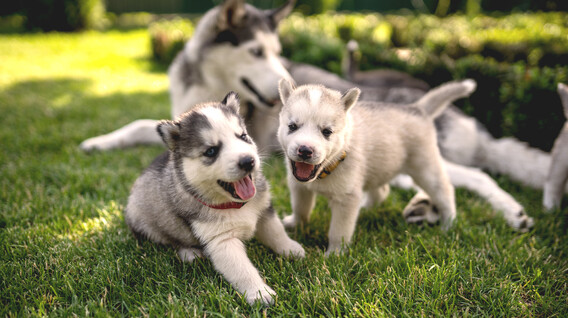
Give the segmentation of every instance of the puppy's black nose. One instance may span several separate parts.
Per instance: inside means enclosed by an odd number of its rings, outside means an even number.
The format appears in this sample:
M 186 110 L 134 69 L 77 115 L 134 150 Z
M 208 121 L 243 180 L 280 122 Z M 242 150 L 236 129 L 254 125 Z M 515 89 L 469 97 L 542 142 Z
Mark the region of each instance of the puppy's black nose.
M 308 159 L 312 158 L 313 152 L 312 148 L 303 145 L 298 148 L 298 154 L 300 157 L 301 158 L 305 160 Z
M 244 156 L 239 159 L 238 164 L 239 168 L 243 170 L 248 172 L 252 171 L 255 165 L 255 159 L 251 156 Z

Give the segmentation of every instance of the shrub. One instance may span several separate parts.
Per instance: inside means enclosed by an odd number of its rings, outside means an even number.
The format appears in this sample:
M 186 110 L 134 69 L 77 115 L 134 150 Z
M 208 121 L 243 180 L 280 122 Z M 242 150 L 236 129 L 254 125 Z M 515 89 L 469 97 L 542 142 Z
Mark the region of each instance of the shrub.
M 26 16 L 26 28 L 32 30 L 38 29 L 44 31 L 74 31 L 88 29 L 103 28 L 106 22 L 105 13 L 104 0 L 26 0 L 25 10 Z
M 193 33 L 194 29 L 193 23 L 189 20 L 185 19 L 178 18 L 171 20 L 162 20 L 152 23 L 149 28 L 153 58 L 162 63 L 169 64 L 173 61 L 178 52 L 182 50 L 186 41 L 190 38 Z

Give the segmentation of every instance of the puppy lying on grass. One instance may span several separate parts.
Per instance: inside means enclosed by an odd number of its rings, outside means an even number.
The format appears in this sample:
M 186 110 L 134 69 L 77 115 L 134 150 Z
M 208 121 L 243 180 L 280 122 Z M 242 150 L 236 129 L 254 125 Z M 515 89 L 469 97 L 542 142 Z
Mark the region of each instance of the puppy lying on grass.
M 125 213 L 126 222 L 133 232 L 154 242 L 174 246 L 183 261 L 190 262 L 196 257 L 208 256 L 215 267 L 235 289 L 244 294 L 248 303 L 260 302 L 270 304 L 275 293 L 263 280 L 247 256 L 244 241 L 255 235 L 257 239 L 280 255 L 304 257 L 305 251 L 299 244 L 288 237 L 281 222 L 272 208 L 268 184 L 260 169 L 260 162 L 255 144 L 247 134 L 243 119 L 238 115 L 239 103 L 236 93 L 229 93 L 221 103 L 207 103 L 194 107 L 174 121 L 162 121 L 158 126 L 158 131 L 169 150 L 157 158 L 135 182 L 131 191 Z

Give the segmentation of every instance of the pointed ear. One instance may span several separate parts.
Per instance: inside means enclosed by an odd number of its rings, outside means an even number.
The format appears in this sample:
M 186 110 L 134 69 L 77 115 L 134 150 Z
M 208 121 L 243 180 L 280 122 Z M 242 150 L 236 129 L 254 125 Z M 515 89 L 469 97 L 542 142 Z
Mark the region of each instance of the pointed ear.
M 238 114 L 239 112 L 240 101 L 237 93 L 230 91 L 225 97 L 221 103 L 225 105 L 232 109 Z
M 168 149 L 173 150 L 175 149 L 175 146 L 180 137 L 180 127 L 178 123 L 170 120 L 163 120 L 158 123 L 157 130 Z
M 275 30 L 279 23 L 291 13 L 294 7 L 296 1 L 294 0 L 288 0 L 282 7 L 271 10 L 268 10 L 268 16 L 271 21 L 273 23 L 273 27 Z
M 344 106 L 346 111 L 348 111 L 351 107 L 355 105 L 358 100 L 360 93 L 361 92 L 359 88 L 355 87 L 350 89 L 343 94 L 341 98 L 341 102 L 342 102 Z
M 565 116 L 568 120 L 568 85 L 562 83 L 558 83 L 558 94 L 559 94 L 563 105 Z
M 282 78 L 279 82 L 279 88 L 278 86 L 280 98 L 283 104 L 285 104 L 289 97 L 295 89 L 295 84 L 284 78 Z
M 217 25 L 219 30 L 223 30 L 240 25 L 243 19 L 246 14 L 245 5 L 245 0 L 225 0 L 221 5 L 220 11 L 218 16 Z

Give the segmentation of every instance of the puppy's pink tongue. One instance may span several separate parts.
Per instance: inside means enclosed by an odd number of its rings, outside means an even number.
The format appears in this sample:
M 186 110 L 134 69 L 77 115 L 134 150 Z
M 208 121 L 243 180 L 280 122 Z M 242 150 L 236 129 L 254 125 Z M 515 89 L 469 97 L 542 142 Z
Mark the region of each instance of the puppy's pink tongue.
M 233 183 L 236 193 L 242 200 L 249 200 L 255 195 L 256 191 L 255 187 L 250 177 L 246 175 L 246 177 L 238 181 L 234 182 Z
M 296 176 L 300 179 L 308 179 L 311 175 L 313 171 L 314 167 L 314 165 L 302 162 L 296 162 L 295 164 L 296 170 L 295 168 Z

